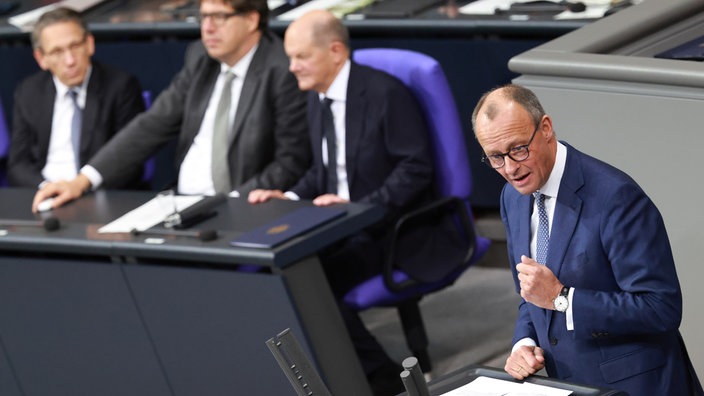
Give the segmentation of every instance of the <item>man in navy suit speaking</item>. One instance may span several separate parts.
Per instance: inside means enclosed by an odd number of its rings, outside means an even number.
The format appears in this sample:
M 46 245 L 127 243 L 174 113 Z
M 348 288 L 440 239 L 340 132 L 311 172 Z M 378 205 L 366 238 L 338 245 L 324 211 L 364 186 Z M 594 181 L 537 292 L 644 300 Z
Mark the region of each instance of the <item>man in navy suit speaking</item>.
M 521 297 L 511 352 L 504 369 L 516 379 L 524 379 L 544 367 L 550 377 L 624 391 L 631 395 L 703 395 L 702 388 L 690 360 L 678 329 L 682 314 L 682 296 L 671 249 L 663 220 L 657 208 L 635 181 L 624 173 L 557 140 L 551 120 L 532 91 L 518 85 L 508 85 L 488 92 L 481 98 L 471 117 L 475 135 L 485 154 L 483 160 L 508 180 L 501 195 L 501 215 L 506 229 L 508 252 L 515 283 Z

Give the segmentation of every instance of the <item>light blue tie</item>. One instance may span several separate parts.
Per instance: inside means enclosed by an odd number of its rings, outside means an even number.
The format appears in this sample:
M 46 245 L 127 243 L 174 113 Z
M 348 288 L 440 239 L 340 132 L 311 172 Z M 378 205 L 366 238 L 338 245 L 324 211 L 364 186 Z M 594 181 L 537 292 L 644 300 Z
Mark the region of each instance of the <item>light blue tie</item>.
M 533 193 L 538 211 L 538 224 L 536 248 L 536 261 L 542 264 L 546 264 L 546 259 L 548 251 L 549 233 L 549 227 L 548 218 L 545 206 L 545 195 L 538 192 Z
M 75 159 L 76 169 L 79 170 L 80 168 L 80 140 L 81 136 L 82 116 L 82 110 L 78 103 L 78 93 L 76 89 L 70 89 L 68 92 L 74 106 L 74 110 L 71 125 L 71 141 Z

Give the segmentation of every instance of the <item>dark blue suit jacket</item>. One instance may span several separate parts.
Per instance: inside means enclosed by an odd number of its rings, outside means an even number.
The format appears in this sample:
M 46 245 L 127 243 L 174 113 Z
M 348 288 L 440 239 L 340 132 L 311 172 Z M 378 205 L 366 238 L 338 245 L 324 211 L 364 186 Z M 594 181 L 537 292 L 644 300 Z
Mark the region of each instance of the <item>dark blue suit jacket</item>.
M 547 375 L 565 380 L 626 391 L 631 395 L 698 395 L 702 392 L 678 330 L 682 313 L 682 297 L 667 233 L 658 209 L 633 179 L 617 169 L 567 146 L 566 165 L 557 198 L 547 260 L 547 264 L 563 284 L 575 288 L 573 303 L 574 331 L 566 331 L 565 314 L 543 309 L 521 300 L 513 342 L 525 337 L 533 338 L 545 352 Z M 508 254 L 518 291 L 519 287 L 515 267 L 522 255 L 529 255 L 531 196 L 520 194 L 507 183 L 502 192 L 501 213 L 507 232 Z
M 348 85 L 346 112 L 346 167 L 351 201 L 378 204 L 388 209 L 391 217 L 425 199 L 432 180 L 432 162 L 429 150 L 429 137 L 421 109 L 410 91 L 397 79 L 383 72 L 352 62 Z M 322 156 L 321 105 L 316 92 L 310 92 L 308 99 L 308 116 L 314 164 L 292 190 L 302 198 L 311 199 L 325 193 L 325 167 Z

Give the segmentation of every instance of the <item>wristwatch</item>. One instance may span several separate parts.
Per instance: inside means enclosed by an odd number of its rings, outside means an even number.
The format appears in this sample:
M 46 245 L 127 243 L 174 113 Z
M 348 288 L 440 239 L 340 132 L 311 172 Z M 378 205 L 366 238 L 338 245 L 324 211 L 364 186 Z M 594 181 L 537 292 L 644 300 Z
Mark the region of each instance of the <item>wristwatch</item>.
M 561 312 L 566 312 L 569 306 L 568 293 L 569 295 L 569 287 L 563 286 L 558 296 L 553 300 L 553 304 L 556 311 Z

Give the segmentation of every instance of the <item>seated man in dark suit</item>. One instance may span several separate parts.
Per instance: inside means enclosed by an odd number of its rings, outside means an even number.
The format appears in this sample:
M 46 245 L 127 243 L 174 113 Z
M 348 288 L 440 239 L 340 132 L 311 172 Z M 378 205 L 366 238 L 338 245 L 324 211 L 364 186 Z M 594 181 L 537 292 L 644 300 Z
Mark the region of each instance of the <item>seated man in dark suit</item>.
M 80 168 L 125 125 L 144 109 L 140 86 L 136 78 L 126 73 L 91 60 L 95 49 L 94 40 L 80 14 L 68 8 L 60 8 L 41 15 L 31 35 L 35 59 L 43 71 L 28 77 L 17 88 L 15 94 L 12 135 L 8 164 L 8 180 L 11 185 L 36 188 L 42 183 L 74 178 Z M 142 168 L 136 168 L 125 176 L 115 187 L 134 187 L 140 182 Z
M 34 198 L 33 209 L 45 198 L 54 197 L 54 207 L 81 196 L 87 190 L 101 186 L 110 186 L 122 180 L 125 171 L 139 166 L 160 147 L 173 139 L 178 139 L 175 159 L 178 170 L 178 192 L 185 194 L 206 194 L 223 193 L 235 196 L 259 188 L 290 188 L 310 166 L 310 152 L 305 115 L 305 94 L 298 90 L 295 79 L 288 69 L 288 63 L 281 40 L 268 29 L 268 8 L 266 0 L 202 0 L 200 4 L 201 40 L 188 48 L 184 66 L 149 110 L 136 118 L 82 168 L 79 176 L 72 180 L 49 184 L 40 190 Z
M 250 193 L 249 201 L 253 203 L 263 202 L 273 198 L 312 199 L 315 205 L 326 206 L 350 201 L 377 204 L 387 209 L 387 215 L 382 222 L 321 253 L 321 261 L 334 293 L 339 301 L 350 288 L 380 272 L 392 226 L 400 215 L 430 198 L 430 187 L 433 173 L 426 124 L 417 102 L 405 85 L 389 74 L 351 62 L 347 30 L 339 20 L 326 11 L 314 11 L 291 23 L 285 35 L 284 46 L 290 61 L 290 69 L 296 77 L 300 88 L 308 91 L 308 117 L 313 154 L 313 165 L 290 191 L 273 190 L 256 190 Z M 399 375 L 403 368 L 392 362 L 355 313 L 340 302 L 340 309 L 374 393 L 378 395 L 395 394 L 404 390 Z

